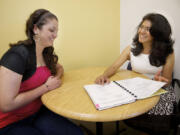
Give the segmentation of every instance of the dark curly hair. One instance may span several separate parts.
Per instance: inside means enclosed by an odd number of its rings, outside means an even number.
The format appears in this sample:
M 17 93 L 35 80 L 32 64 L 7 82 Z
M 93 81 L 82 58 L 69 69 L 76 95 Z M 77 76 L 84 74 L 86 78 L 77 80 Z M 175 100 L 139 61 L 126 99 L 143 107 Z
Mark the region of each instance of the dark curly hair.
M 57 17 L 49 11 L 45 9 L 37 9 L 39 10 L 35 10 L 30 16 L 26 23 L 26 31 L 27 39 L 22 41 L 18 41 L 18 42 L 14 44 L 10 44 L 11 47 L 15 45 L 23 45 L 21 44 L 27 45 L 31 45 L 35 44 L 35 42 L 33 38 L 35 34 L 33 30 L 35 24 L 39 29 L 43 28 L 41 27 L 46 24 L 48 19 L 56 19 L 58 21 Z M 54 75 L 57 73 L 56 69 L 56 65 L 58 60 L 58 56 L 54 53 L 54 48 L 52 47 L 46 47 L 43 51 L 43 55 L 45 62 L 47 66 L 51 71 L 51 74 Z
M 172 31 L 171 32 L 171 27 L 168 21 L 163 15 L 155 13 L 150 13 L 146 15 L 145 15 L 142 20 L 138 27 L 139 30 L 139 28 L 145 20 L 146 20 L 150 21 L 152 25 L 149 31 L 153 39 L 150 55 L 149 56 L 150 64 L 158 67 L 165 64 L 166 62 L 166 58 L 167 58 L 169 54 L 173 53 L 173 46 L 174 42 L 171 37 Z M 136 56 L 140 54 L 143 50 L 143 46 L 142 43 L 139 42 L 138 37 L 138 31 L 133 39 L 133 44 L 134 48 L 131 49 L 132 53 Z

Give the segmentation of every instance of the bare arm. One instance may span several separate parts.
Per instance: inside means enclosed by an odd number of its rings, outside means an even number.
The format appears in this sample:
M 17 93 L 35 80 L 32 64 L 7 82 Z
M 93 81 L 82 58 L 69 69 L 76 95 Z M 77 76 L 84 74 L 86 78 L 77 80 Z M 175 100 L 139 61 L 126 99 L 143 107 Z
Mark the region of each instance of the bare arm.
M 10 70 L 5 67 L 1 66 L 0 69 L 0 77 L 1 75 L 0 84 L 0 110 L 4 112 L 8 112 L 19 108 L 26 105 L 39 97 L 43 94 L 50 90 L 57 88 L 60 84 L 58 79 L 48 78 L 46 85 L 44 84 L 36 88 L 26 92 L 20 93 L 19 94 L 19 90 L 22 78 L 22 75 L 19 74 Z M 48 88 L 45 86 L 48 85 Z
M 130 51 L 131 47 L 129 46 L 127 47 L 126 47 L 120 55 L 118 59 L 108 68 L 107 68 L 103 74 L 103 75 L 100 76 L 94 81 L 98 84 L 103 84 L 107 82 L 107 83 L 109 82 L 108 78 L 115 74 L 118 69 L 128 60 L 130 59 Z
M 64 73 L 64 69 L 63 66 L 58 63 L 57 63 L 56 67 L 57 71 L 56 77 L 59 78 L 61 78 L 62 77 Z
M 173 71 L 175 58 L 174 57 L 174 53 L 170 54 L 167 58 L 166 63 L 163 67 L 163 70 L 155 75 L 154 79 L 158 81 L 163 81 L 168 83 L 169 85 L 171 83 L 172 77 L 172 73 Z
M 126 47 L 120 55 L 118 59 L 103 73 L 104 76 L 109 77 L 110 77 L 115 74 L 118 69 L 128 60 L 130 59 L 130 48 L 132 47 L 129 46 L 127 47 Z

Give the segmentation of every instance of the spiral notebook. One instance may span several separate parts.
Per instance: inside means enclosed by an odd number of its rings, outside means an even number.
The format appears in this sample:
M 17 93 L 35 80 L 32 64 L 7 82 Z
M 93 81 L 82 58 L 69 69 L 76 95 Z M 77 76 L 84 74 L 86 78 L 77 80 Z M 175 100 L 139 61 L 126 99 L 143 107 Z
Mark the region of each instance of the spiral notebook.
M 102 110 L 125 104 L 131 103 L 136 101 L 138 99 L 142 99 L 157 95 L 158 95 L 168 92 L 160 88 L 167 84 L 164 82 L 156 81 L 148 79 L 140 78 L 141 77 L 137 77 L 135 78 L 117 81 L 112 81 L 108 84 L 102 85 L 95 84 L 87 85 L 84 86 L 85 89 L 95 106 L 97 110 Z

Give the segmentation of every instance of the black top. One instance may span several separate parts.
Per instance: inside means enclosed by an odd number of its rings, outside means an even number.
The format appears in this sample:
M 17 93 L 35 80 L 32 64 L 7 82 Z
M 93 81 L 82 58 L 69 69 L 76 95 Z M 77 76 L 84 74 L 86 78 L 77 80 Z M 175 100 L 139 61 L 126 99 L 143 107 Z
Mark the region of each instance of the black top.
M 26 80 L 34 74 L 36 70 L 36 58 L 35 45 L 18 45 L 10 48 L 2 57 L 0 61 L 0 65 L 1 65 L 21 75 L 23 75 L 22 81 Z

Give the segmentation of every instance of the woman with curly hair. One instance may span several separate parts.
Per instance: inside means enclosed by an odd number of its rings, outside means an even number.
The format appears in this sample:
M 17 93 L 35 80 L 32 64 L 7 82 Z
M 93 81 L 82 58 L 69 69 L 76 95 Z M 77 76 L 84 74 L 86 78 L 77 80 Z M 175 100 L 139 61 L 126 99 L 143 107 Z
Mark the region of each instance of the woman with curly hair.
M 159 81 L 163 81 L 167 82 L 165 89 L 168 90 L 168 93 L 161 95 L 160 98 L 159 103 L 148 112 L 145 114 L 132 119 L 127 120 L 124 122 L 131 126 L 144 131 L 147 133 L 155 135 L 156 134 L 160 135 L 161 134 L 165 135 L 169 131 L 170 125 L 170 116 L 173 112 L 173 107 L 175 100 L 175 96 L 174 91 L 171 85 L 172 75 L 174 64 L 174 55 L 173 46 L 174 42 L 171 37 L 171 27 L 167 19 L 163 15 L 156 13 L 150 13 L 145 15 L 140 23 L 138 27 L 137 32 L 133 40 L 133 43 L 127 47 L 125 49 L 120 55 L 118 59 L 100 76 L 96 78 L 95 83 L 100 84 L 109 83 L 109 77 L 116 73 L 119 68 L 125 61 L 130 60 L 131 66 L 133 71 L 144 74 L 150 78 Z
M 58 56 L 54 52 L 53 43 L 57 36 L 58 28 L 58 20 L 56 16 L 48 10 L 44 9 L 38 9 L 32 13 L 26 23 L 26 31 L 27 39 L 10 45 L 11 47 L 2 57 L 0 61 L 0 77 L 1 75 L 0 84 L 0 135 L 83 135 L 82 131 L 75 125 L 66 119 L 50 111 L 42 105 L 40 98 L 43 94 L 47 92 L 55 89 L 61 86 L 62 83 L 60 78 L 62 77 L 64 71 L 62 65 L 58 64 Z

